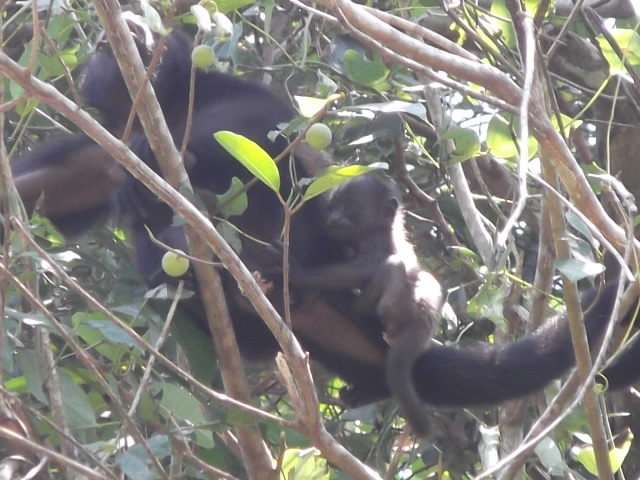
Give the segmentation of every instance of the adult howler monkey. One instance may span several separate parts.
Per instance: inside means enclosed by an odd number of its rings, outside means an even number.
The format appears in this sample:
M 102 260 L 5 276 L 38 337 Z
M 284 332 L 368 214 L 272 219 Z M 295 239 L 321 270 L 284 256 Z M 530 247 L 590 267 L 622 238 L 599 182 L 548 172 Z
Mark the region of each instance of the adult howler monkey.
M 525 395 L 543 387 L 549 380 L 560 376 L 573 365 L 573 352 L 567 320 L 564 315 L 557 316 L 528 337 L 507 345 L 478 344 L 474 346 L 456 349 L 429 343 L 435 323 L 439 318 L 443 300 L 439 284 L 432 276 L 420 268 L 412 246 L 405 236 L 403 210 L 399 203 L 398 193 L 392 185 L 372 174 L 366 174 L 344 182 L 336 188 L 329 203 L 327 230 L 347 253 L 340 262 L 305 269 L 293 259 L 289 278 L 296 286 L 307 289 L 331 290 L 338 288 L 359 288 L 362 294 L 354 301 L 356 313 L 374 308 L 382 321 L 390 345 L 386 367 L 388 383 L 403 412 L 417 435 L 425 435 L 429 426 L 422 403 L 446 407 L 459 407 L 493 403 Z M 582 304 L 590 344 L 597 342 L 606 329 L 618 283 L 612 282 L 601 289 L 588 290 L 583 296 Z M 640 357 L 637 347 L 631 346 L 616 362 L 602 372 L 611 388 L 621 388 L 629 383 L 633 376 L 629 361 Z
M 17 187 L 26 204 L 32 208 L 38 199 L 41 211 L 66 233 L 82 231 L 114 208 L 129 217 L 129 225 L 134 239 L 138 268 L 152 286 L 164 280 L 160 267 L 161 250 L 150 241 L 144 225 L 157 237 L 177 247 L 184 241 L 181 229 L 172 225 L 173 212 L 119 167 L 101 148 L 83 134 L 50 140 L 13 162 Z M 458 349 L 434 346 L 419 354 L 410 372 L 416 392 L 426 402 L 448 406 L 496 402 L 536 390 L 572 365 L 566 322 L 561 317 L 537 333 L 511 345 Z M 212 135 L 217 130 L 229 130 L 249 137 L 275 156 L 285 147 L 285 139 L 269 140 L 268 133 L 292 118 L 291 108 L 263 85 L 225 74 L 197 71 L 193 127 L 187 147 L 192 159 L 187 169 L 195 189 L 217 193 L 226 191 L 234 175 L 246 182 L 250 176 L 244 168 L 215 142 Z M 352 400 L 369 401 L 389 395 L 384 373 L 384 360 L 388 347 L 384 341 L 381 322 L 375 313 L 354 313 L 355 298 L 348 287 L 334 291 L 300 297 L 292 311 L 293 328 L 314 357 L 353 385 Z M 191 44 L 186 36 L 176 31 L 167 37 L 160 66 L 151 79 L 175 141 L 181 143 L 186 119 L 189 85 Z M 294 218 L 291 234 L 291 253 L 301 267 L 311 269 L 341 262 L 341 244 L 328 233 L 326 200 L 315 197 Z M 87 63 L 82 88 L 87 104 L 97 109 L 111 131 L 120 131 L 131 106 L 113 56 L 105 49 Z M 237 221 L 238 227 L 268 243 L 278 238 L 282 221 L 282 209 L 272 192 L 259 183 L 249 190 L 249 208 Z M 233 300 L 231 294 L 229 305 L 241 352 L 251 358 L 269 358 L 276 352 L 277 344 L 260 318 Z M 600 335 L 612 306 L 612 289 L 607 287 L 600 296 L 587 292 L 587 303 L 598 297 L 587 315 L 587 327 L 594 338 Z M 242 258 L 250 268 L 261 271 L 269 265 L 261 248 L 243 239 Z M 149 165 L 155 166 L 155 159 L 143 134 L 135 129 L 130 141 L 131 148 Z M 317 162 L 299 154 L 295 160 L 299 176 L 306 176 L 318 168 Z M 280 165 L 284 193 L 293 186 L 287 164 Z M 188 306 L 194 316 L 203 319 L 203 311 L 196 301 Z M 233 280 L 227 276 L 224 287 L 233 290 Z M 139 42 L 140 51 L 149 55 L 143 42 Z M 85 181 L 90 174 L 97 183 Z
M 151 286 L 167 280 L 160 267 L 163 251 L 152 242 L 146 229 L 150 229 L 155 237 L 175 247 L 185 248 L 182 228 L 173 226 L 173 212 L 127 173 L 89 138 L 82 134 L 51 139 L 15 160 L 13 169 L 17 187 L 26 205 L 31 208 L 39 201 L 41 212 L 65 233 L 76 233 L 84 230 L 111 210 L 117 210 L 120 218 L 126 219 L 133 238 L 138 269 Z M 269 133 L 293 117 L 293 110 L 264 85 L 221 73 L 197 71 L 195 83 L 195 104 L 188 148 L 189 158 L 187 169 L 196 192 L 224 193 L 229 187 L 232 178 L 237 177 L 246 182 L 251 178 L 249 172 L 214 140 L 213 133 L 220 130 L 229 130 L 253 139 L 274 157 L 286 146 L 286 139 L 269 140 Z M 341 305 L 349 302 L 349 292 L 322 297 L 312 296 L 300 298 L 292 313 L 293 328 L 315 358 L 345 378 L 353 387 L 353 398 L 374 399 L 389 395 L 382 378 L 385 347 L 380 330 L 360 328 L 340 311 Z M 186 120 L 191 69 L 191 43 L 184 33 L 173 32 L 166 40 L 159 67 L 151 80 L 175 141 L 181 143 Z M 113 55 L 106 48 L 95 55 L 85 66 L 81 88 L 86 103 L 97 110 L 111 131 L 121 131 L 132 107 Z M 318 198 L 307 204 L 293 220 L 291 228 L 291 249 L 305 265 L 331 260 L 335 251 L 324 231 L 325 200 Z M 224 287 L 235 294 L 229 296 L 229 306 L 241 352 L 250 359 L 271 359 L 277 351 L 277 344 L 262 320 L 238 300 L 232 278 L 223 271 Z M 233 218 L 235 224 L 251 237 L 270 243 L 279 238 L 283 217 L 282 208 L 272 191 L 259 183 L 248 190 L 248 208 L 242 216 Z M 295 172 L 302 177 L 310 176 L 324 165 L 322 157 L 304 149 L 297 152 Z M 242 259 L 251 269 L 260 270 L 265 254 L 271 262 L 272 254 L 243 236 Z M 155 166 L 155 159 L 143 134 L 136 128 L 129 142 L 133 151 L 149 165 Z M 183 302 L 183 306 L 206 328 L 204 313 L 198 300 Z M 293 184 L 288 163 L 283 161 L 280 166 L 283 194 L 288 193 Z M 144 57 L 151 57 L 143 42 L 137 42 Z M 95 184 L 85 180 L 90 172 Z M 336 331 L 343 332 L 339 338 L 334 337 Z

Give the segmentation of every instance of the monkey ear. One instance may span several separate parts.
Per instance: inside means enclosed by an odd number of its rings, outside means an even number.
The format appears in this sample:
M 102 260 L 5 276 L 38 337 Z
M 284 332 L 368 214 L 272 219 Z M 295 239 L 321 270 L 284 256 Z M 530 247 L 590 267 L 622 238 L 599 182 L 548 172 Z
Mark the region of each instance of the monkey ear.
M 395 216 L 397 211 L 400 205 L 399 200 L 393 197 L 389 199 L 385 208 L 385 214 L 391 221 Z

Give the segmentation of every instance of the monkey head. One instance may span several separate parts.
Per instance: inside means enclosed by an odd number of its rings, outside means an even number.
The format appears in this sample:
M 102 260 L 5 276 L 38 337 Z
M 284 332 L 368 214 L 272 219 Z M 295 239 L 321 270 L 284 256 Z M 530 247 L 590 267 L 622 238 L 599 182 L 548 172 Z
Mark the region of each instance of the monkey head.
M 399 193 L 393 184 L 378 178 L 375 174 L 368 173 L 345 181 L 334 190 L 328 205 L 327 227 L 330 235 L 338 241 L 357 244 L 373 233 L 381 231 L 390 231 L 400 205 Z

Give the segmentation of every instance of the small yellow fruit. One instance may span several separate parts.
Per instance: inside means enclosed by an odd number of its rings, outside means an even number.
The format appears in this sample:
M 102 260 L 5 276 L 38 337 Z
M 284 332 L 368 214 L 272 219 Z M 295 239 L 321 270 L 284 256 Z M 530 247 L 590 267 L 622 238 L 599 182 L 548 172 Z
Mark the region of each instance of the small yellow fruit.
M 170 276 L 175 277 L 179 277 L 185 274 L 189 267 L 189 260 L 185 257 L 177 254 L 172 251 L 167 251 L 162 258 L 162 268 L 165 273 Z M 177 250 L 179 253 L 185 253 L 180 250 Z
M 194 47 L 191 55 L 192 59 L 192 63 L 198 68 L 202 69 L 206 69 L 210 67 L 214 64 L 215 60 L 215 54 L 213 50 L 210 46 L 206 45 L 199 45 Z
M 332 133 L 329 127 L 324 124 L 320 123 L 315 123 L 308 129 L 305 138 L 306 142 L 313 148 L 317 150 L 322 150 L 329 146 L 332 140 Z

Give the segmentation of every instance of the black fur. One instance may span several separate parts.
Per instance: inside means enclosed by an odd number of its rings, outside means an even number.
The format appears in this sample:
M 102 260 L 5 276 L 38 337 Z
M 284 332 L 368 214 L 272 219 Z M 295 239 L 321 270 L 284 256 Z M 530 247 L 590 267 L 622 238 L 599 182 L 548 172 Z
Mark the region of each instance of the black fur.
M 99 172 L 105 152 L 84 135 L 74 135 L 48 141 L 13 162 L 19 192 L 30 192 L 25 201 L 31 209 L 35 206 L 38 188 L 44 194 L 42 209 L 66 234 L 84 230 L 114 208 L 128 217 L 134 238 L 138 267 L 151 286 L 167 280 L 160 272 L 161 249 L 151 243 L 142 226 L 147 225 L 157 237 L 178 247 L 184 243 L 181 229 L 172 225 L 173 213 L 112 161 L 105 163 L 102 188 L 111 194 L 97 195 L 80 187 L 77 196 L 86 195 L 90 202 L 75 201 L 74 189 L 63 183 L 69 170 L 77 172 L 76 183 L 88 168 L 78 167 L 78 156 L 85 155 L 93 173 Z M 417 392 L 425 402 L 446 407 L 498 402 L 535 391 L 562 374 L 574 363 L 565 319 L 561 316 L 532 335 L 512 344 L 499 346 L 486 345 L 460 349 L 431 346 L 414 362 L 413 377 Z M 220 194 L 228 188 L 233 175 L 248 181 L 250 174 L 214 141 L 212 134 L 219 130 L 231 130 L 249 137 L 275 156 L 286 145 L 284 138 L 273 142 L 266 137 L 278 124 L 292 119 L 292 109 L 263 85 L 220 73 L 198 71 L 196 81 L 196 103 L 188 151 L 194 162 L 187 168 L 196 189 Z M 294 305 L 293 326 L 314 358 L 353 384 L 351 399 L 361 402 L 388 396 L 383 361 L 387 348 L 379 319 L 375 314 L 352 315 L 354 296 L 348 287 L 334 291 L 302 298 Z M 168 38 L 160 66 L 152 81 L 175 141 L 181 144 L 186 116 L 191 43 L 182 33 L 174 32 Z M 321 267 L 345 258 L 345 251 L 327 229 L 327 211 L 324 199 L 316 198 L 294 217 L 291 240 L 292 254 L 303 268 Z M 110 130 L 117 132 L 123 129 L 131 103 L 112 56 L 107 49 L 88 62 L 84 75 L 83 90 L 87 104 L 97 109 Z M 277 345 L 261 320 L 234 299 L 235 289 L 232 279 L 224 278 L 241 351 L 250 358 L 271 358 L 277 350 Z M 249 209 L 237 222 L 241 229 L 267 242 L 278 240 L 282 221 L 281 207 L 271 191 L 257 183 L 249 192 Z M 607 286 L 585 318 L 591 338 L 600 337 L 612 305 L 612 286 Z M 624 367 L 626 360 L 635 361 L 640 355 L 638 346 L 609 368 L 611 387 L 620 388 L 637 378 L 635 366 Z M 272 265 L 272 257 L 244 238 L 242 258 L 250 268 L 260 270 Z M 152 167 L 155 161 L 144 135 L 135 127 L 130 143 L 134 151 Z M 41 185 L 33 180 L 34 174 L 51 172 L 60 182 Z M 284 161 L 280 166 L 284 193 L 292 187 L 288 165 Z M 195 300 L 186 306 L 205 326 L 201 306 Z M 315 169 L 298 158 L 296 167 L 301 177 Z M 587 291 L 584 303 L 590 305 L 596 294 Z M 150 58 L 150 53 L 140 46 L 144 58 Z
M 189 163 L 188 172 L 195 189 L 220 194 L 228 189 L 234 176 L 246 182 L 253 177 L 215 141 L 213 133 L 220 130 L 229 130 L 253 139 L 274 157 L 288 144 L 283 137 L 271 142 L 267 135 L 294 116 L 292 109 L 264 85 L 221 73 L 197 71 L 192 132 L 188 144 Z M 321 299 L 299 299 L 293 310 L 293 326 L 313 357 L 354 385 L 352 398 L 362 401 L 384 397 L 389 393 L 383 379 L 383 361 L 386 348 L 380 329 L 361 327 L 344 315 L 352 295 L 348 292 L 336 293 Z M 138 268 L 151 287 L 170 279 L 161 272 L 160 263 L 163 251 L 150 240 L 146 228 L 150 229 L 155 237 L 175 247 L 186 248 L 182 229 L 173 225 L 173 211 L 122 169 L 123 179 L 113 186 L 113 195 L 96 208 L 83 209 L 81 201 L 73 211 L 57 213 L 62 208 L 47 202 L 47 194 L 42 203 L 43 212 L 56 211 L 50 218 L 65 234 L 84 231 L 107 212 L 114 209 L 129 227 L 133 237 Z M 152 81 L 175 142 L 181 144 L 186 119 L 189 85 L 191 44 L 183 34 L 175 32 L 168 37 L 160 66 Z M 123 129 L 131 104 L 112 55 L 107 48 L 88 62 L 83 74 L 82 91 L 88 105 L 97 109 L 109 129 L 117 132 Z M 320 197 L 309 202 L 293 219 L 291 231 L 291 250 L 304 265 L 314 265 L 333 260 L 336 250 L 325 230 L 326 201 Z M 233 280 L 225 271 L 223 281 L 229 293 L 229 305 L 241 352 L 249 359 L 272 359 L 278 350 L 277 344 L 262 320 L 241 301 Z M 47 169 L 63 172 L 80 147 L 91 146 L 96 154 L 105 153 L 86 136 L 78 135 L 47 141 L 38 148 L 24 154 L 14 162 L 14 172 L 24 191 L 29 190 L 29 175 Z M 281 232 L 283 216 L 281 205 L 271 190 L 259 183 L 248 190 L 249 207 L 242 216 L 230 219 L 240 228 L 251 236 L 266 242 L 277 241 Z M 243 237 L 242 259 L 250 269 L 260 270 L 266 257 L 272 263 L 272 252 Z M 156 167 L 155 158 L 143 134 L 135 129 L 129 143 L 133 151 L 150 166 Z M 184 307 L 207 329 L 202 306 L 197 300 L 182 302 Z M 288 160 L 279 163 L 284 196 L 293 187 Z M 320 167 L 296 159 L 296 172 L 301 178 Z M 341 330 L 342 345 L 326 336 Z M 143 51 L 143 58 L 150 59 L 150 52 Z M 274 299 L 281 299 L 276 291 Z
M 526 395 L 542 388 L 552 379 L 559 377 L 574 365 L 574 355 L 566 315 L 562 314 L 547 322 L 531 335 L 513 343 L 502 345 L 479 344 L 462 348 L 434 346 L 425 351 L 414 365 L 413 376 L 417 391 L 424 401 L 437 406 L 456 407 L 491 404 Z M 613 308 L 613 302 L 618 286 L 616 282 L 611 282 L 602 289 L 590 289 L 583 294 L 581 303 L 585 314 L 585 324 L 590 345 L 597 342 L 605 330 Z M 626 379 L 612 383 L 611 387 L 620 388 L 632 381 L 631 369 L 627 368 Z

